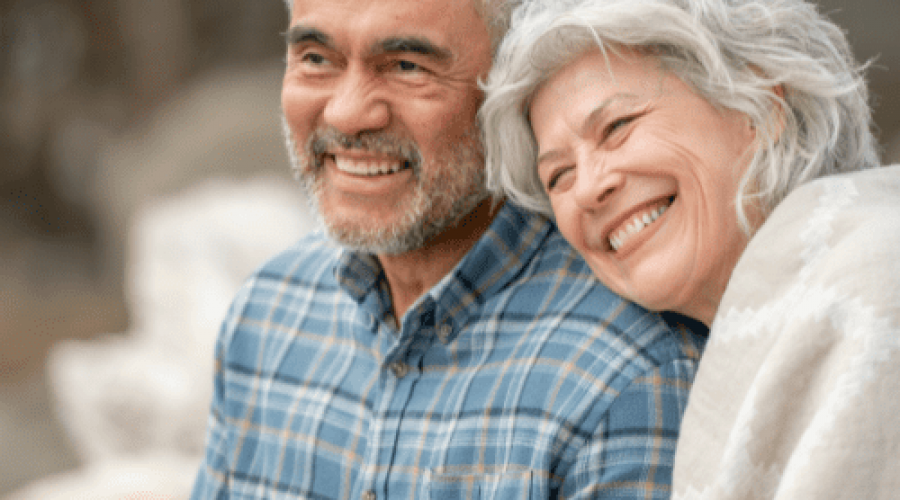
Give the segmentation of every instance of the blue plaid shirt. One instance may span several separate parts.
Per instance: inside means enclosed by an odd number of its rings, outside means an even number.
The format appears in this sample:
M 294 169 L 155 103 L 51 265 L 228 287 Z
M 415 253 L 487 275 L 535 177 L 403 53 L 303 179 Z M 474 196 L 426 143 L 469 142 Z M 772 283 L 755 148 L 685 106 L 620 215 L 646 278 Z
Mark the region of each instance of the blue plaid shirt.
M 506 204 L 483 237 L 452 272 L 414 304 L 397 327 L 391 316 L 390 290 L 375 258 L 343 251 L 316 234 L 265 265 L 240 291 L 218 337 L 214 392 L 205 455 L 192 499 L 355 499 L 668 498 L 676 438 L 704 340 L 683 327 L 671 329 L 657 316 L 619 298 L 595 280 L 590 270 L 547 220 Z

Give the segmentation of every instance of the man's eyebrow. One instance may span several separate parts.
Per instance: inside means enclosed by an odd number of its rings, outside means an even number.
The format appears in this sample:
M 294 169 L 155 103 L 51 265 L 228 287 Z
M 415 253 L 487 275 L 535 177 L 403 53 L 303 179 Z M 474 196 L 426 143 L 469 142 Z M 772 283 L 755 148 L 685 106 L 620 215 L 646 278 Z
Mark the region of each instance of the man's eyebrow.
M 372 52 L 376 54 L 391 53 L 413 53 L 426 56 L 438 61 L 443 61 L 451 59 L 452 53 L 450 50 L 439 46 L 424 38 L 411 36 L 412 37 L 395 37 L 387 38 L 377 43 Z
M 291 27 L 285 34 L 285 38 L 288 45 L 296 45 L 301 43 L 310 42 L 329 47 L 333 46 L 332 38 L 320 30 L 315 28 L 302 25 L 297 25 Z

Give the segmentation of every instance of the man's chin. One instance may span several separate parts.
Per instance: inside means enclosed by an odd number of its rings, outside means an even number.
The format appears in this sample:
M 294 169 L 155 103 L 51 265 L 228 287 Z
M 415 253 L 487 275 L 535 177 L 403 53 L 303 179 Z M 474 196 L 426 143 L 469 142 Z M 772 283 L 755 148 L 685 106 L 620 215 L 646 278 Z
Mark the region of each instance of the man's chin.
M 457 200 L 440 215 L 434 214 L 434 205 L 420 206 L 418 210 L 410 209 L 402 219 L 388 226 L 372 227 L 370 221 L 340 221 L 329 219 L 327 215 L 320 215 L 327 234 L 331 239 L 343 247 L 353 251 L 381 255 L 397 255 L 412 252 L 422 248 L 448 228 L 455 225 L 473 210 L 481 201 L 489 196 L 486 191 L 477 191 Z
M 369 228 L 364 229 L 340 227 L 325 223 L 326 233 L 330 239 L 346 249 L 357 252 L 381 255 L 393 255 L 411 252 L 424 246 L 428 238 L 423 231 L 413 229 L 402 231 L 390 228 L 380 230 Z

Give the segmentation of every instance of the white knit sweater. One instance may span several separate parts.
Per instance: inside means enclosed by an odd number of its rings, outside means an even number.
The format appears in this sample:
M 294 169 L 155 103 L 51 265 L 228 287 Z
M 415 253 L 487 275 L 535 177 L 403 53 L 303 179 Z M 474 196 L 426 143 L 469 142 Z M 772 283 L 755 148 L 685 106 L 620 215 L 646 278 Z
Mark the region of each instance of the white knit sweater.
M 798 189 L 783 201 L 751 241 L 734 272 L 716 316 L 685 415 L 674 471 L 674 498 L 683 500 L 740 499 L 900 499 L 900 165 L 817 180 Z

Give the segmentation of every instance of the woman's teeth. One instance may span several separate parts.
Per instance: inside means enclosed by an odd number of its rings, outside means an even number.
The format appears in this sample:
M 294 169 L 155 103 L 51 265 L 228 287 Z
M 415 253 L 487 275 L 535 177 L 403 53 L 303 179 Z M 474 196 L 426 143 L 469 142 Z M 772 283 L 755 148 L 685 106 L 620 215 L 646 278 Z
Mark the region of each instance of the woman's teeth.
M 616 251 L 627 241 L 632 237 L 640 232 L 659 218 L 665 211 L 669 205 L 661 205 L 642 214 L 637 215 L 620 230 L 608 239 L 613 250 Z
M 335 164 L 340 171 L 355 175 L 370 176 L 382 175 L 395 173 L 403 169 L 407 162 L 394 160 L 372 161 L 362 161 L 339 157 L 335 157 Z

